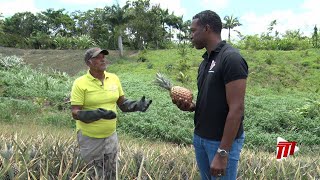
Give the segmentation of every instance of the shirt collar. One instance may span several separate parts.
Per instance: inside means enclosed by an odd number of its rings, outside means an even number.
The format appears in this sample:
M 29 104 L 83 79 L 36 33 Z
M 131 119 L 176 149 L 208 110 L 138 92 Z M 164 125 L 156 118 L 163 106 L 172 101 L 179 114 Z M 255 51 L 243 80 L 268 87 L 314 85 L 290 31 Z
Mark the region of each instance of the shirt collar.
M 226 41 L 222 41 L 218 43 L 215 49 L 211 51 L 210 56 L 211 58 L 214 54 L 218 54 L 222 48 L 226 43 Z M 203 60 L 209 61 L 207 60 L 212 59 L 208 57 L 208 53 L 207 51 L 201 56 L 205 59 Z
M 96 80 L 96 78 L 92 76 L 89 70 L 88 69 L 86 76 L 88 79 L 94 81 L 92 80 Z M 104 73 L 105 79 L 109 78 L 109 72 L 108 74 L 105 70 Z

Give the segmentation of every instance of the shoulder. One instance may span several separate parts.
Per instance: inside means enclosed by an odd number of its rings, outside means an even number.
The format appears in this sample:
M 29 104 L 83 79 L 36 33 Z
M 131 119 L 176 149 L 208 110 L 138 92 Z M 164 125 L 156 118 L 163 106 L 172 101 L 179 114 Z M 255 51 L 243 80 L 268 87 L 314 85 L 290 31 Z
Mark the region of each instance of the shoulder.
M 117 75 L 113 73 L 105 72 L 105 74 L 107 77 L 114 78 L 118 78 L 118 76 Z
M 88 85 L 89 87 L 89 81 L 90 81 L 88 77 L 85 75 L 83 75 L 75 79 L 73 83 L 73 87 L 76 88 L 85 89 Z
M 105 75 L 109 78 L 113 80 L 115 80 L 119 81 L 119 77 L 115 74 L 113 73 L 105 72 Z
M 248 65 L 246 61 L 240 53 L 239 50 L 230 46 L 229 46 L 224 53 L 224 54 L 222 58 L 222 63 L 223 67 L 228 68 L 232 67 L 236 68 L 240 68 L 238 67 L 245 69 L 247 72 L 248 68 Z
M 239 50 L 227 44 L 226 45 L 227 47 L 225 49 L 223 53 L 222 58 L 224 60 L 230 60 L 241 61 L 245 61 L 245 60 L 241 54 L 240 54 Z
M 225 56 L 225 57 L 230 55 L 231 54 L 239 54 L 240 56 L 240 54 L 239 50 L 235 48 L 228 44 L 227 44 L 222 48 L 223 50 L 223 56 Z
M 87 80 L 86 75 L 83 75 L 75 79 L 74 84 L 78 84 L 83 82 Z

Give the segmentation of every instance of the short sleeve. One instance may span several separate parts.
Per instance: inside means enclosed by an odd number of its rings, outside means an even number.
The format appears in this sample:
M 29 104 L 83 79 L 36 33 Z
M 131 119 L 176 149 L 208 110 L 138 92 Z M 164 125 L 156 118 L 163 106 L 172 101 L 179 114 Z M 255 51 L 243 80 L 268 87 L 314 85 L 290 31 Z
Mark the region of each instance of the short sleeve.
M 117 75 L 116 78 L 118 87 L 119 97 L 122 96 L 124 96 L 124 94 L 120 80 Z
M 228 55 L 227 56 L 224 60 L 223 65 L 223 76 L 224 84 L 226 84 L 232 81 L 234 81 L 240 79 L 246 79 L 248 75 L 248 66 L 246 62 L 242 56 L 238 53 L 232 53 Z
M 71 105 L 83 105 L 84 103 L 84 90 L 79 87 L 79 82 L 77 81 L 76 80 L 73 84 L 72 88 L 70 102 L 71 100 Z

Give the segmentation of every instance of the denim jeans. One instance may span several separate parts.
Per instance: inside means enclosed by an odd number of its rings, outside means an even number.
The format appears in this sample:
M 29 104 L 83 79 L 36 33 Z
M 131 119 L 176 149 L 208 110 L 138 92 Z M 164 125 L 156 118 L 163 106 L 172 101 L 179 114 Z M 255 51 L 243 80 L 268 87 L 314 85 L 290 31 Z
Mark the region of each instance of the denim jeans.
M 210 165 L 213 159 L 220 144 L 220 141 L 215 141 L 203 138 L 195 134 L 194 133 L 193 143 L 195 150 L 196 159 L 198 167 L 200 171 L 201 179 L 204 180 L 212 180 L 219 179 L 218 177 L 211 176 L 210 173 Z M 244 132 L 238 139 L 235 139 L 230 150 L 228 158 L 228 162 L 225 176 L 220 176 L 220 180 L 235 180 L 237 176 L 237 174 L 238 162 L 240 157 L 240 153 L 244 143 L 245 136 Z

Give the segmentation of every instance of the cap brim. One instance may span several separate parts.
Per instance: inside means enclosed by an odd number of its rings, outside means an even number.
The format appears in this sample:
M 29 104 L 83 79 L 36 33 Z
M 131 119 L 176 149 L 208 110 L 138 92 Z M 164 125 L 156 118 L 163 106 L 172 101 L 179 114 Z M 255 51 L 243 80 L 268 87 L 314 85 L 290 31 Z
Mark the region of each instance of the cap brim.
M 97 56 L 101 53 L 105 55 L 108 55 L 110 53 L 105 49 L 101 49 L 103 50 L 97 51 L 92 55 L 92 57 L 96 57 Z

